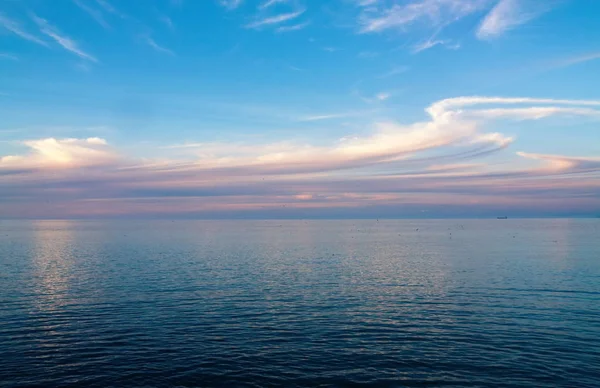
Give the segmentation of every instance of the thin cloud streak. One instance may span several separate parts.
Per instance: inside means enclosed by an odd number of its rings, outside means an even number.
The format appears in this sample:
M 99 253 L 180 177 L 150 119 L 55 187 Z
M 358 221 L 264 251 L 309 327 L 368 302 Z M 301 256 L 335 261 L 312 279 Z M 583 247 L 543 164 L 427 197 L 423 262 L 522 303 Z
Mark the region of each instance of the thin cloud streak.
M 396 66 L 398 67 L 394 67 L 390 70 L 389 71 L 378 76 L 376 77 L 382 79 L 391 77 L 400 74 L 407 72 L 410 68 L 407 66 Z
M 219 0 L 219 3 L 224 7 L 230 10 L 232 10 L 236 9 L 242 5 L 244 0 Z
M 311 115 L 305 116 L 298 118 L 298 121 L 305 122 L 316 121 L 329 120 L 346 118 L 363 116 L 367 114 L 373 113 L 373 111 L 351 111 L 353 112 L 333 113 L 329 114 Z
M 310 25 L 309 21 L 301 23 L 295 25 L 278 27 L 275 31 L 275 32 L 279 33 L 295 31 L 301 30 L 305 28 Z
M 264 9 L 280 4 L 284 4 L 289 3 L 290 0 L 267 0 L 259 5 L 258 8 L 260 9 Z
M 568 58 L 564 60 L 558 61 L 551 65 L 551 68 L 555 69 L 560 68 L 564 68 L 596 60 L 600 59 L 600 52 L 596 52 L 592 53 L 579 56 Z
M 49 47 L 48 43 L 33 35 L 23 30 L 20 25 L 16 22 L 10 19 L 0 12 L 0 26 L 18 36 L 21 38 L 37 44 L 42 46 Z
M 0 53 L 0 59 L 4 59 L 8 60 L 17 61 L 19 60 L 19 57 L 13 54 L 9 53 Z
M 455 22 L 469 15 L 484 9 L 488 6 L 489 0 L 416 0 L 418 1 L 400 4 L 394 4 L 387 8 L 381 7 L 371 7 L 371 1 L 366 5 L 359 18 L 359 33 L 371 33 L 382 32 L 388 30 L 397 30 L 405 32 L 411 27 L 419 23 L 423 23 L 430 27 L 436 27 L 445 26 Z
M 66 50 L 71 52 L 84 59 L 94 62 L 99 62 L 96 58 L 80 49 L 75 41 L 70 38 L 66 36 L 61 34 L 57 29 L 49 24 L 46 20 L 35 15 L 32 15 L 32 18 L 39 28 L 41 32 L 51 38 L 62 47 Z
M 428 40 L 414 46 L 412 52 L 415 54 L 428 50 L 437 46 L 442 46 L 451 49 L 456 50 L 460 48 L 460 44 L 456 43 L 453 43 L 449 40 L 444 40 L 439 39 L 435 40 Z
M 247 25 L 246 27 L 254 29 L 266 26 L 279 24 L 287 21 L 292 20 L 302 15 L 306 11 L 303 9 L 297 11 L 286 13 L 280 14 L 276 16 L 268 17 L 261 19 Z
M 158 52 L 166 54 L 173 56 L 175 56 L 174 52 L 156 43 L 151 37 L 146 37 L 145 41 L 148 45 Z
M 99 11 L 91 7 L 82 0 L 73 0 L 74 4 L 87 13 L 100 25 L 104 28 L 106 29 L 110 29 L 111 28 L 109 24 L 105 21 L 101 11 Z
M 122 13 L 118 10 L 106 0 L 96 0 L 99 6 L 103 8 L 106 12 L 111 13 L 123 19 L 127 17 L 126 15 Z

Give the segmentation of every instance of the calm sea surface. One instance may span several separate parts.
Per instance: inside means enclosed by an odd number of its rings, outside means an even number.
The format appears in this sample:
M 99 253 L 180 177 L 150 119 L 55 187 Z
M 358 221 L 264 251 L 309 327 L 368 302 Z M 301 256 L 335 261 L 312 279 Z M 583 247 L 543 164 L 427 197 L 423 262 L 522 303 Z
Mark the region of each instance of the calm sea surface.
M 361 386 L 394 387 L 431 386 L 486 387 L 600 387 L 600 220 L 508 220 L 354 221 L 0 221 L 0 387 L 223 387 L 312 386 L 332 387 Z

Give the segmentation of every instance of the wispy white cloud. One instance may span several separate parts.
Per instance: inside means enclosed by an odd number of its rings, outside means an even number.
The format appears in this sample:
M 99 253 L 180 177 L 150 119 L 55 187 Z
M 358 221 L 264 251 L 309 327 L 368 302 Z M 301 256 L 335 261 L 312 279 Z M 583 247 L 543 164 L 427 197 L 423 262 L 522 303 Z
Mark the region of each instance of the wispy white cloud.
M 73 0 L 74 4 L 75 4 L 81 9 L 87 13 L 101 26 L 106 29 L 110 29 L 110 25 L 106 22 L 103 16 L 102 12 L 92 7 L 84 0 Z
M 287 21 L 292 20 L 302 15 L 306 11 L 303 9 L 287 13 L 283 13 L 275 16 L 267 17 L 261 19 L 251 23 L 246 26 L 248 28 L 258 28 L 271 25 L 276 25 Z
M 429 49 L 434 47 L 438 45 L 442 45 L 446 44 L 446 40 L 428 40 L 414 46 L 413 49 L 413 53 L 418 53 Z
M 528 22 L 545 12 L 548 11 L 553 2 L 552 1 L 526 0 L 500 0 L 496 6 L 492 9 L 484 19 L 477 30 L 476 35 L 479 39 L 489 39 L 497 37 L 505 33 L 510 30 Z
M 298 118 L 298 121 L 305 121 L 303 122 L 316 121 L 329 120 L 364 116 L 373 113 L 373 111 L 349 111 L 351 112 L 333 113 L 329 114 L 311 115 L 305 116 Z
M 17 61 L 19 60 L 19 57 L 15 55 L 10 53 L 6 53 L 0 52 L 0 59 L 4 59 L 8 60 Z
M 96 1 L 100 7 L 101 6 L 105 11 L 113 14 L 121 18 L 126 18 L 126 15 L 122 13 L 118 10 L 106 0 L 96 0 Z
M 348 117 L 348 113 L 341 113 L 339 114 L 326 114 L 320 115 L 306 116 L 299 119 L 299 121 L 315 121 L 326 120 L 342 118 Z
M 575 56 L 554 62 L 550 67 L 553 68 L 562 68 L 571 66 L 583 63 L 600 59 L 600 52 L 595 52 L 586 54 L 583 55 Z
M 305 28 L 310 25 L 310 21 L 305 21 L 307 22 L 299 23 L 294 25 L 286 26 L 281 26 L 277 28 L 276 28 L 275 32 L 279 33 L 286 32 L 297 31 Z
M 372 96 L 366 96 L 361 93 L 358 89 L 352 91 L 351 95 L 355 96 L 359 98 L 363 101 L 368 104 L 373 104 L 380 103 L 389 99 L 395 95 L 398 90 L 387 90 L 379 92 Z
M 600 118 L 600 101 L 594 100 L 570 100 L 527 98 L 511 98 L 474 96 L 453 98 L 439 101 L 427 108 L 427 112 L 435 119 L 458 117 L 470 120 L 496 120 L 501 119 L 524 120 L 539 120 L 554 116 L 562 116 Z M 484 106 L 476 110 L 471 107 Z
M 460 44 L 450 40 L 438 39 L 431 40 L 427 40 L 420 43 L 414 46 L 412 52 L 415 54 L 432 48 L 437 46 L 441 46 L 445 47 L 449 49 L 456 50 L 460 48 Z
M 427 112 L 433 117 L 441 116 L 448 112 L 462 108 L 480 105 L 522 105 L 526 104 L 530 106 L 534 104 L 541 105 L 562 106 L 600 107 L 600 101 L 596 100 L 575 100 L 553 99 L 532 98 L 520 97 L 493 97 L 471 96 L 469 97 L 459 97 L 446 99 L 438 101 L 427 108 Z
M 194 174 L 205 170 L 237 167 L 232 173 L 245 176 L 251 171 L 256 174 L 279 171 L 282 175 L 300 167 L 306 172 L 336 170 L 342 167 L 352 169 L 367 167 L 377 164 L 387 165 L 392 162 L 411 166 L 420 163 L 426 163 L 427 167 L 438 165 L 440 160 L 449 161 L 445 158 L 406 158 L 417 152 L 452 145 L 476 145 L 487 144 L 494 149 L 506 147 L 513 139 L 495 132 L 489 133 L 485 131 L 486 121 L 506 117 L 521 117 L 525 119 L 540 119 L 537 115 L 527 113 L 538 108 L 530 104 L 547 105 L 549 109 L 543 116 L 569 114 L 576 112 L 586 115 L 593 111 L 600 112 L 600 101 L 590 100 L 564 100 L 525 98 L 482 97 L 476 96 L 452 98 L 435 102 L 425 110 L 430 114 L 428 120 L 405 125 L 392 122 L 380 122 L 374 124 L 372 133 L 364 136 L 346 136 L 329 146 L 320 146 L 290 142 L 281 142 L 258 145 L 247 145 L 236 143 L 189 143 L 169 148 L 176 149 L 196 149 L 201 158 L 197 163 L 186 165 L 184 170 Z M 99 164 L 113 159 L 114 152 L 108 147 L 105 140 L 98 138 L 78 139 L 62 139 L 48 138 L 23 143 L 32 149 L 35 161 L 45 164 L 71 164 L 78 166 L 84 163 Z M 322 120 L 354 116 L 357 112 L 306 117 L 305 120 Z M 179 162 L 165 164 L 169 171 L 174 171 Z M 501 114 L 490 115 L 486 113 L 502 108 Z M 562 110 L 563 105 L 574 110 Z M 583 161 L 591 161 L 585 158 L 578 158 Z M 465 162 L 460 156 L 457 161 Z
M 363 7 L 370 6 L 377 4 L 380 0 L 357 0 L 357 3 L 358 5 Z
M 146 37 L 145 40 L 147 44 L 158 52 L 159 52 L 173 56 L 175 56 L 174 52 L 158 44 L 150 37 Z
M 390 70 L 376 77 L 381 79 L 390 77 L 407 72 L 410 68 L 407 66 L 395 66 Z
M 60 33 L 60 31 L 55 27 L 49 24 L 47 20 L 44 19 L 32 14 L 32 18 L 39 28 L 41 32 L 51 38 L 62 47 L 66 50 L 73 53 L 82 58 L 93 62 L 97 62 L 97 59 L 93 56 L 87 53 L 78 47 L 78 44 L 72 39 Z
M 19 23 L 15 21 L 10 19 L 2 13 L 0 11 L 0 27 L 1 27 L 24 39 L 37 44 L 48 47 L 48 43 L 37 37 L 23 30 Z
M 245 1 L 243 0 L 219 0 L 219 3 L 224 7 L 231 10 L 235 9 L 242 5 L 242 3 Z
M 257 7 L 260 9 L 265 9 L 274 6 L 278 4 L 283 4 L 288 3 L 291 1 L 289 0 L 266 0 Z
M 378 7 L 372 7 L 374 2 L 367 2 L 366 7 L 359 18 L 360 32 L 365 33 L 379 32 L 392 29 L 404 31 L 414 24 L 419 23 L 423 23 L 429 27 L 435 28 L 453 23 L 469 15 L 486 8 L 490 2 L 489 0 L 416 0 L 401 4 L 395 3 L 389 7 L 382 6 Z

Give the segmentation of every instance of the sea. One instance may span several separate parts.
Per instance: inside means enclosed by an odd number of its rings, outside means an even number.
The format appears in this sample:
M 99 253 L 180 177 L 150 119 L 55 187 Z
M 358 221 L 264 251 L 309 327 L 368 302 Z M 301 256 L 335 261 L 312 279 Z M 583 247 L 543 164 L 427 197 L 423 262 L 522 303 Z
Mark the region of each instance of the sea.
M 481 219 L 477 220 L 88 220 L 0 221 L 0 387 L 530 387 L 600 387 L 600 219 Z

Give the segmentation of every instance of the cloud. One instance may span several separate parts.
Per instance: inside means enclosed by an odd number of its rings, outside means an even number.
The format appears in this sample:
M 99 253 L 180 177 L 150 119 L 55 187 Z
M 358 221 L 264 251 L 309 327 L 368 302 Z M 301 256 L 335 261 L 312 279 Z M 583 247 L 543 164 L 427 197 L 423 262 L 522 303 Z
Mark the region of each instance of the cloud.
M 362 7 L 371 6 L 378 3 L 381 0 L 357 0 L 357 4 Z
M 377 100 L 382 101 L 384 101 L 390 98 L 391 97 L 391 93 L 385 92 L 380 92 L 375 96 Z
M 306 11 L 303 9 L 287 13 L 283 13 L 275 16 L 267 17 L 263 18 L 251 23 L 246 26 L 248 28 L 258 28 L 266 26 L 279 24 L 288 21 L 292 20 L 302 15 Z
M 233 10 L 241 6 L 242 5 L 244 0 L 219 0 L 219 3 L 224 7 L 230 10 Z
M 29 155 L 23 157 L 19 156 L 7 156 L 0 159 L 0 167 L 2 167 L 18 164 L 22 167 L 63 167 L 75 168 L 79 167 L 103 165 L 114 160 L 115 156 L 108 146 L 104 139 L 94 137 L 85 139 L 73 139 L 75 138 L 61 139 L 50 138 L 35 140 L 27 140 L 22 143 L 32 151 Z
M 101 11 L 95 9 L 91 7 L 86 3 L 82 0 L 73 0 L 74 4 L 75 4 L 80 8 L 87 13 L 99 24 L 104 28 L 106 29 L 110 29 L 110 25 L 105 21 Z
M 278 27 L 278 28 L 274 31 L 278 33 L 296 31 L 306 28 L 311 23 L 308 21 L 305 22 L 296 24 L 295 25 L 285 26 Z
M 110 13 L 112 13 L 121 16 L 121 15 L 108 1 L 104 0 L 96 0 L 96 3 L 100 6 L 106 11 Z
M 261 143 L 217 142 L 186 143 L 154 150 L 152 158 L 139 158 L 124 154 L 100 138 L 74 139 L 46 138 L 21 142 L 29 150 L 25 153 L 8 155 L 0 158 L 0 211 L 6 215 L 25 217 L 62 215 L 68 217 L 110 215 L 183 215 L 228 217 L 255 214 L 263 217 L 308 214 L 356 214 L 353 209 L 366 214 L 376 208 L 388 215 L 391 209 L 417 209 L 415 215 L 425 209 L 446 214 L 443 209 L 450 206 L 463 215 L 470 209 L 527 211 L 534 209 L 541 214 L 547 214 L 569 202 L 570 211 L 585 212 L 600 209 L 600 158 L 509 152 L 516 139 L 488 129 L 495 121 L 504 119 L 539 120 L 568 115 L 579 117 L 597 116 L 600 111 L 600 101 L 470 96 L 439 100 L 426 108 L 427 118 L 411 123 L 384 121 L 373 123 L 365 134 L 346 136 L 327 144 L 286 141 Z M 486 162 L 485 156 L 498 153 L 509 161 L 504 164 Z M 317 121 L 349 115 L 345 115 L 314 116 Z M 50 200 L 53 206 L 40 206 Z
M 397 66 L 386 72 L 376 77 L 382 79 L 387 78 L 400 74 L 407 72 L 410 68 L 407 66 Z
M 537 0 L 500 0 L 496 6 L 492 9 L 484 19 L 477 30 L 476 35 L 479 39 L 491 39 L 500 36 L 508 31 L 528 22 L 537 17 L 548 10 L 552 2 L 541 2 Z
M 438 46 L 443 46 L 447 48 L 456 50 L 460 48 L 460 44 L 451 42 L 450 40 L 432 39 L 434 40 L 427 40 L 414 46 L 413 49 L 413 53 L 418 53 L 429 49 Z
M 94 62 L 98 62 L 96 58 L 80 49 L 75 41 L 68 37 L 60 33 L 58 29 L 50 25 L 45 19 L 32 15 L 32 18 L 39 28 L 41 32 L 51 38 L 62 47 L 66 50 L 71 52 L 75 54 L 81 58 Z
M 266 0 L 257 7 L 260 9 L 264 9 L 280 4 L 284 4 L 289 3 L 290 0 Z
M 21 26 L 16 22 L 10 19 L 0 12 L 0 27 L 1 27 L 24 39 L 29 41 L 43 46 L 48 47 L 48 43 L 33 35 L 23 30 Z
M 517 152 L 517 155 L 528 159 L 539 160 L 546 162 L 546 166 L 545 169 L 555 173 L 559 172 L 566 173 L 570 172 L 573 173 L 580 173 L 597 172 L 600 168 L 600 158 L 593 158 L 571 157 L 559 155 L 554 155 L 538 154 L 522 152 Z
M 326 120 L 340 118 L 347 117 L 347 114 L 324 114 L 326 115 L 321 115 L 307 116 L 300 119 L 300 121 L 311 121 Z
M 480 105 L 514 105 L 533 104 L 554 105 L 554 113 L 558 113 L 565 112 L 558 108 L 563 105 L 569 106 L 592 107 L 600 107 L 600 100 L 574 100 L 554 99 L 515 97 L 505 98 L 507 97 L 493 97 L 474 96 L 470 97 L 459 97 L 446 99 L 436 102 L 427 108 L 427 112 L 433 117 L 439 117 L 453 110 L 456 113 L 465 113 L 461 108 Z M 516 111 L 514 110 L 506 110 L 507 113 Z M 473 114 L 473 111 L 466 112 Z
M 382 32 L 388 30 L 395 30 L 403 32 L 418 24 L 423 24 L 427 27 L 434 28 L 438 28 L 455 22 L 467 16 L 486 8 L 489 4 L 489 0 L 416 0 L 401 4 L 395 3 L 388 7 L 383 6 L 377 7 L 372 6 L 375 2 L 363 2 L 364 9 L 359 17 L 360 33 L 369 33 Z
M 380 103 L 387 100 L 401 90 L 395 89 L 382 91 L 371 96 L 366 96 L 360 92 L 359 88 L 355 88 L 350 94 L 359 98 L 366 103 L 371 104 Z M 375 113 L 378 111 L 376 110 L 372 111 L 362 112 L 358 111 L 353 113 L 363 113 L 361 114 Z
M 127 17 L 126 15 L 122 13 L 118 10 L 106 0 L 96 0 L 97 4 L 106 11 L 106 12 L 111 13 L 123 19 Z
M 535 107 L 517 108 L 504 108 L 482 109 L 469 113 L 473 117 L 496 118 L 512 118 L 522 120 L 536 120 L 560 114 L 567 115 L 598 117 L 600 117 L 600 111 L 598 110 L 587 108 L 563 107 L 543 107 L 533 106 Z
M 164 47 L 159 45 L 150 37 L 146 37 L 145 42 L 151 47 L 158 52 L 166 54 L 173 56 L 175 56 L 174 52 Z
M 0 59 L 4 59 L 8 60 L 17 61 L 19 60 L 19 57 L 13 54 L 9 53 L 4 53 L 0 52 Z
M 363 116 L 374 112 L 372 111 L 349 111 L 351 112 L 333 113 L 327 114 L 311 115 L 305 116 L 298 118 L 298 121 L 304 122 L 313 121 L 317 121 L 337 119 Z
M 573 57 L 558 61 L 551 65 L 551 68 L 562 68 L 571 66 L 583 63 L 600 59 L 600 52 L 595 52 L 587 54 Z

